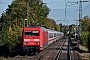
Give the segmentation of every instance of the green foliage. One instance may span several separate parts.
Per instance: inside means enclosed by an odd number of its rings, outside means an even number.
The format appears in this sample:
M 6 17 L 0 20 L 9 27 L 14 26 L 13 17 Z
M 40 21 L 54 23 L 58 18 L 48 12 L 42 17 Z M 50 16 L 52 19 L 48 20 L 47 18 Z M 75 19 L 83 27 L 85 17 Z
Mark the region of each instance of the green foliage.
M 87 48 L 88 46 L 88 42 L 89 32 L 87 31 L 83 31 L 80 38 L 82 42 L 82 45 L 86 46 Z
M 82 28 L 81 26 L 82 30 L 81 28 L 82 32 L 81 36 L 82 44 L 88 48 L 90 51 L 90 43 L 88 41 L 90 40 L 88 38 L 90 34 L 90 18 L 87 16 L 86 16 L 81 20 L 81 24 Z
M 57 24 L 56 23 L 53 19 L 47 18 L 46 20 L 47 22 L 46 23 L 44 22 L 46 24 L 45 27 L 49 29 L 60 31 L 60 26 Z
M 43 26 L 48 27 L 47 15 L 48 15 L 50 10 L 44 3 L 43 5 L 41 0 L 15 0 L 13 1 L 12 1 L 11 5 L 8 5 L 8 9 L 7 7 L 6 12 L 3 13 L 0 19 L 0 34 L 1 32 L 0 37 L 0 45 L 7 44 L 8 44 L 8 49 L 10 49 L 10 51 L 14 50 L 14 47 L 18 45 L 21 41 L 21 35 L 24 25 L 24 21 L 27 17 L 27 11 L 28 13 L 28 18 L 29 16 L 28 20 L 28 24 L 29 26 L 32 25 L 33 20 L 36 24 L 41 25 L 45 25 Z M 26 3 L 27 1 L 28 3 L 29 4 Z M 27 9 L 28 6 L 28 11 Z
M 89 29 L 90 30 L 89 26 L 90 28 L 90 18 L 83 18 L 81 22 L 82 27 L 82 31 L 89 31 L 90 33 Z
M 8 21 L 9 22 L 7 18 L 5 13 L 3 13 L 0 20 L 0 25 L 1 23 L 0 28 L 0 43 L 1 41 L 0 45 L 6 44 L 8 39 L 7 40 L 8 33 L 8 29 L 9 25 Z M 6 25 L 6 23 L 7 23 L 7 24 Z
M 21 44 L 21 34 L 24 26 L 24 22 L 27 17 L 28 21 L 28 26 L 31 26 L 33 24 L 33 20 L 35 25 L 40 25 L 40 26 L 42 25 L 47 28 L 51 27 L 49 28 L 52 29 L 60 31 L 59 25 L 56 25 L 56 22 L 52 19 L 47 18 L 48 13 L 49 15 L 50 9 L 44 4 L 43 4 L 41 0 L 13 0 L 10 6 L 9 4 L 8 7 L 5 11 L 7 11 L 3 13 L 0 19 L 0 45 L 8 44 L 8 49 L 11 51 L 13 51 L 16 45 L 17 46 L 20 42 Z

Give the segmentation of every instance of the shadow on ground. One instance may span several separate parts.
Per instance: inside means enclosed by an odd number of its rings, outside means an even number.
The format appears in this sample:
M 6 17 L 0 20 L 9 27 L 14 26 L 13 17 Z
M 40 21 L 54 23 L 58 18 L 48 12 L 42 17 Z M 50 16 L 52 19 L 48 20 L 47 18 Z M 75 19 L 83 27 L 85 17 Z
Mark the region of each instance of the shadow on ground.
M 88 53 L 85 51 L 81 50 L 77 47 L 75 47 L 71 50 L 75 50 L 79 52 L 80 53 L 85 53 L 83 52 Z
M 75 50 L 79 52 L 80 53 L 88 53 L 86 51 L 82 50 L 81 50 L 77 47 L 77 43 L 71 43 L 72 50 Z
M 16 49 L 12 52 L 10 52 L 7 47 L 7 45 L 0 46 L 0 56 L 6 58 L 10 57 L 10 58 L 14 57 L 18 55 L 23 56 L 27 55 L 26 54 L 25 51 L 24 53 L 20 44 L 15 48 Z M 32 53 L 30 56 L 33 55 Z

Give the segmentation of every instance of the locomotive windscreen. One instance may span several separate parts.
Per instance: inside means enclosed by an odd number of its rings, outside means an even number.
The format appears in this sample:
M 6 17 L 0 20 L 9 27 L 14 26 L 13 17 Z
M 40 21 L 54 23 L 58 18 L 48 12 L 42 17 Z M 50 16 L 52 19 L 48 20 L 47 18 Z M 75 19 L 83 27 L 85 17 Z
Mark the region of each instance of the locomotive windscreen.
M 39 36 L 40 32 L 39 34 L 39 31 L 25 31 L 25 36 Z

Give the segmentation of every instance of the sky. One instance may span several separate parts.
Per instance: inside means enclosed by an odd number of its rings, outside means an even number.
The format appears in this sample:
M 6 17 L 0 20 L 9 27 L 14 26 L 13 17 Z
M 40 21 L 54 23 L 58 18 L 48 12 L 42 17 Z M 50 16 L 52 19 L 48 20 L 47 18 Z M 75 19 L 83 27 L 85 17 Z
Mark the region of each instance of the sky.
M 51 10 L 48 16 L 50 18 L 55 19 L 55 21 L 59 24 L 60 23 L 68 25 L 72 24 L 76 24 L 76 20 L 80 19 L 79 18 L 79 4 L 73 3 L 67 3 L 70 2 L 78 2 L 81 0 L 66 0 L 67 4 L 66 16 L 66 20 L 65 17 L 65 9 L 66 5 L 65 4 L 65 0 L 43 0 L 43 2 L 47 3 L 47 5 Z M 89 2 L 82 2 L 82 18 L 87 15 L 88 16 L 90 17 L 90 4 L 90 0 L 88 0 Z M 64 21 L 65 19 L 65 23 Z M 57 21 L 58 20 L 60 21 Z
M 0 0 L 0 17 L 1 15 L 6 9 L 7 7 L 8 9 L 8 5 L 10 5 L 12 1 L 13 0 Z
M 68 25 L 75 24 L 76 24 L 76 20 L 80 19 L 79 18 L 79 4 L 73 3 L 67 3 L 70 2 L 78 2 L 81 0 L 66 0 L 67 4 L 66 17 L 65 19 L 65 10 L 66 7 L 65 0 L 43 0 L 44 3 L 48 3 L 46 5 L 51 9 L 49 14 L 48 17 L 49 18 L 54 19 L 57 24 L 61 23 L 64 24 Z M 88 0 L 89 2 L 82 2 L 82 18 L 87 15 L 88 16 L 90 17 L 90 4 L 90 0 Z M 12 1 L 13 0 L 0 0 L 0 17 L 4 10 L 5 12 L 6 8 L 8 8 L 8 5 L 10 5 Z M 65 20 L 65 23 L 64 21 Z

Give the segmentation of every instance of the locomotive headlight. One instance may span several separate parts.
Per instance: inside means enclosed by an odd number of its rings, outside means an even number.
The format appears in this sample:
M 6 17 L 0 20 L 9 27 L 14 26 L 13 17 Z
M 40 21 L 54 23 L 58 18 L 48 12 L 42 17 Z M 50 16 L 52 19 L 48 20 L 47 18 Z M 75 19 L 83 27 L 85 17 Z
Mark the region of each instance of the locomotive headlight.
M 24 39 L 24 42 L 26 42 L 30 41 L 30 39 Z
M 34 39 L 34 41 L 39 41 L 39 39 Z
M 27 44 L 29 42 L 24 42 L 24 44 Z
M 26 42 L 23 43 L 26 44 Z

